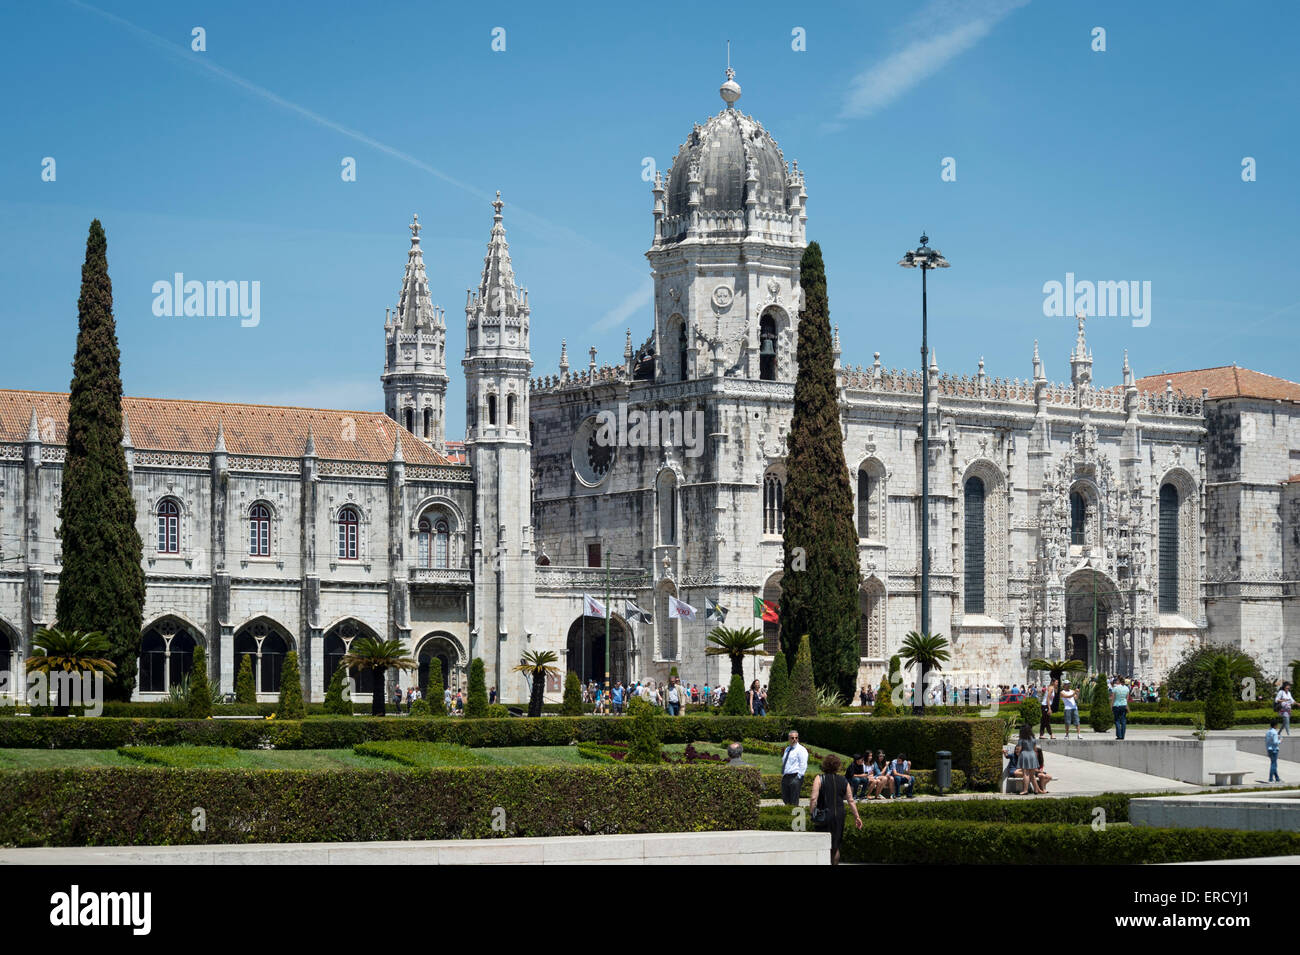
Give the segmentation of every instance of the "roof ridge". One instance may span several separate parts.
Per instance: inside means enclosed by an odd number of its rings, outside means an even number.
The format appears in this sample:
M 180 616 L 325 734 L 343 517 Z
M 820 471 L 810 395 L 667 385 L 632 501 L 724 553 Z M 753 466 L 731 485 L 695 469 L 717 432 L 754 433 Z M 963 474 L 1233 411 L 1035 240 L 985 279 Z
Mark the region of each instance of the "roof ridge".
M 225 407 L 245 407 L 319 412 L 329 414 L 340 413 L 388 417 L 383 411 L 340 408 L 325 408 L 314 406 L 277 404 L 256 402 L 242 402 L 184 398 L 174 398 L 123 394 L 123 400 L 140 401 L 152 401 L 198 405 L 219 405 Z M 68 391 L 49 391 L 29 389 L 18 389 L 0 388 L 0 396 L 9 395 L 40 395 L 65 398 L 70 395 Z

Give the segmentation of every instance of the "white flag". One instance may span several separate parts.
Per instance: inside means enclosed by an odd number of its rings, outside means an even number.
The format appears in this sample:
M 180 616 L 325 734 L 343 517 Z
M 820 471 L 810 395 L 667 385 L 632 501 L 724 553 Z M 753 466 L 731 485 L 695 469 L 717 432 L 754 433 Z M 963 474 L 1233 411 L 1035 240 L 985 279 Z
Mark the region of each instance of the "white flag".
M 584 607 L 583 616 L 594 617 L 603 619 L 607 617 L 607 613 L 605 605 L 588 594 L 583 594 Z
M 696 620 L 696 608 L 682 601 L 669 594 L 669 616 L 676 618 Z

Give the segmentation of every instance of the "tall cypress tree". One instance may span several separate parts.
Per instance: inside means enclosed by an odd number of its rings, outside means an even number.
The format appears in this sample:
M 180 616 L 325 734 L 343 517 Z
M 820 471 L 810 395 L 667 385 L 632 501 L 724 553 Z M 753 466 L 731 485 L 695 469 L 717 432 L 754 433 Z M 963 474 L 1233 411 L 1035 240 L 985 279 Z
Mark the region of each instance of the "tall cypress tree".
M 810 634 L 814 677 L 818 686 L 835 687 L 845 698 L 851 698 L 858 670 L 858 540 L 854 524 L 852 492 L 844 454 L 824 267 L 819 243 L 810 241 L 801 259 L 800 284 L 804 298 L 797 338 L 798 369 L 786 463 L 787 481 L 784 491 L 784 569 L 780 610 L 782 647 L 789 659 L 795 656 L 800 635 Z
M 110 644 L 109 657 L 116 666 L 116 675 L 105 688 L 108 699 L 127 700 L 136 684 L 145 588 L 142 560 L 142 542 L 136 526 L 136 509 L 128 479 L 124 452 L 120 356 L 112 310 L 112 289 L 107 266 L 105 233 L 98 219 L 90 224 L 78 306 L 79 327 L 69 399 L 67 445 L 59 513 L 62 560 L 55 614 L 60 629 L 104 632 Z

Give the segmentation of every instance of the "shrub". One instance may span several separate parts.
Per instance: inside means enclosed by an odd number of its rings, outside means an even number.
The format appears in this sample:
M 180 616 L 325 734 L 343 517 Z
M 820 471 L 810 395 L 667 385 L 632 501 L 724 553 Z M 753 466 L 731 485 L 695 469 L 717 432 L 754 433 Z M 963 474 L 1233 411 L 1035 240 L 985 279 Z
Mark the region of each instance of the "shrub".
M 578 675 L 575 671 L 570 670 L 566 675 L 562 706 L 560 711 L 563 716 L 580 716 L 583 712 L 583 706 L 581 684 Z
M 783 715 L 786 711 L 790 691 L 789 670 L 784 653 L 778 649 L 775 653 L 769 678 L 768 695 L 768 713 L 772 715 Z
M 754 829 L 758 821 L 759 771 L 755 768 L 722 770 L 701 766 L 619 766 L 596 764 L 561 767 L 493 767 L 314 770 L 161 769 L 146 767 L 6 771 L 0 774 L 0 846 L 77 846 L 382 841 Z M 190 823 L 194 806 L 206 808 L 207 827 L 196 833 Z M 504 808 L 505 831 L 493 829 L 495 807 Z M 445 726 L 454 721 L 424 721 L 423 726 Z
M 1042 713 L 1042 705 L 1034 696 L 1027 696 L 1019 705 L 1019 715 L 1021 724 L 1030 726 L 1031 730 L 1036 731 L 1040 724 Z
M 412 701 L 408 708 L 408 716 L 419 718 L 429 718 L 432 714 L 429 702 L 422 698 Z
M 656 764 L 662 762 L 662 752 L 658 725 L 659 724 L 658 708 L 634 696 L 628 709 L 631 716 L 631 730 L 627 755 L 624 762 L 638 764 Z
M 192 668 L 189 676 L 187 710 L 187 715 L 194 719 L 205 719 L 212 715 L 212 702 L 210 685 L 207 674 L 205 650 L 203 646 L 195 646 Z
M 488 706 L 487 713 L 487 718 L 510 718 L 509 708 L 502 703 L 493 703 Z
M 1159 685 L 1158 694 L 1159 699 L 1157 705 L 1157 709 L 1162 712 L 1170 712 L 1172 703 L 1170 698 L 1167 684 L 1163 683 Z M 1129 708 L 1132 709 L 1132 703 Z
M 485 682 L 485 670 L 483 660 L 477 657 L 472 660 L 469 672 L 468 685 L 468 693 L 464 709 L 464 717 L 469 718 L 486 718 L 487 714 L 488 700 Z
M 744 716 L 749 714 L 746 698 L 746 689 L 743 677 L 738 674 L 732 674 L 725 699 L 721 709 L 721 714 L 729 716 Z
M 1205 701 L 1209 695 L 1212 685 L 1212 675 L 1199 667 L 1201 662 L 1220 654 L 1228 654 L 1232 656 L 1245 656 L 1250 672 L 1243 672 L 1241 676 L 1254 677 L 1256 687 L 1264 687 L 1272 684 L 1266 680 L 1257 660 L 1248 654 L 1243 654 L 1239 648 L 1218 644 L 1208 643 L 1203 645 L 1189 647 L 1169 673 L 1166 680 L 1168 690 L 1178 693 L 1180 701 L 1192 700 Z
M 430 658 L 429 663 L 427 682 L 427 691 L 423 697 L 430 703 L 430 716 L 446 716 L 444 698 L 445 690 L 441 662 L 436 658 Z
M 298 657 L 296 651 L 289 651 L 286 655 L 281 676 L 281 684 L 277 709 L 277 719 L 300 720 L 306 716 L 303 700 L 301 681 L 298 665 Z
M 1110 700 L 1109 688 L 1105 674 L 1098 674 L 1091 695 L 1089 715 L 1089 722 L 1093 730 L 1099 732 L 1106 732 L 1114 726 L 1114 720 Z
M 357 755 L 386 759 L 415 768 L 429 768 L 441 766 L 459 766 L 490 765 L 490 760 L 470 748 L 460 745 L 425 741 L 403 740 L 392 740 L 361 743 L 352 748 Z
M 333 674 L 324 699 L 324 711 L 329 714 L 350 716 L 352 712 L 352 705 L 350 700 L 345 701 L 343 697 L 344 680 L 346 676 L 345 667 L 337 666 Z
M 1206 729 L 1214 730 L 1229 729 L 1234 725 L 1235 713 L 1232 677 L 1226 667 L 1213 674 L 1213 681 L 1204 703 L 1204 720 Z
M 889 679 L 886 675 L 882 680 L 877 692 L 876 699 L 872 707 L 872 715 L 880 717 L 895 717 L 899 715 L 898 708 L 893 701 L 892 697 L 893 689 Z
M 252 670 L 252 656 L 246 655 L 242 658 L 236 681 L 236 702 L 242 704 L 257 704 L 254 676 Z
M 816 716 L 817 708 L 809 637 L 805 633 L 799 643 L 794 667 L 791 674 L 791 685 L 786 709 L 788 714 L 794 716 Z

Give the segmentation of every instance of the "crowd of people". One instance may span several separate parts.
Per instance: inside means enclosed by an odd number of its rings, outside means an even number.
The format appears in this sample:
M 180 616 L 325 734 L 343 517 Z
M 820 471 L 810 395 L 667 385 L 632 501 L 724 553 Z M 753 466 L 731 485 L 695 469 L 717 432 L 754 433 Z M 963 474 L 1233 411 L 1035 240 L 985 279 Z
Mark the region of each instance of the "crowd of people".
M 665 711 L 670 716 L 684 715 L 687 704 L 719 707 L 725 704 L 728 692 L 725 686 L 713 686 L 707 680 L 703 684 L 687 683 L 676 677 L 671 677 L 666 681 L 638 680 L 626 685 L 621 681 L 616 681 L 608 691 L 599 683 L 590 679 L 582 688 L 582 703 L 594 705 L 595 714 L 622 715 L 631 699 L 635 697 Z M 745 695 L 745 709 L 750 715 L 764 716 L 767 712 L 767 687 L 754 680 L 747 689 Z

